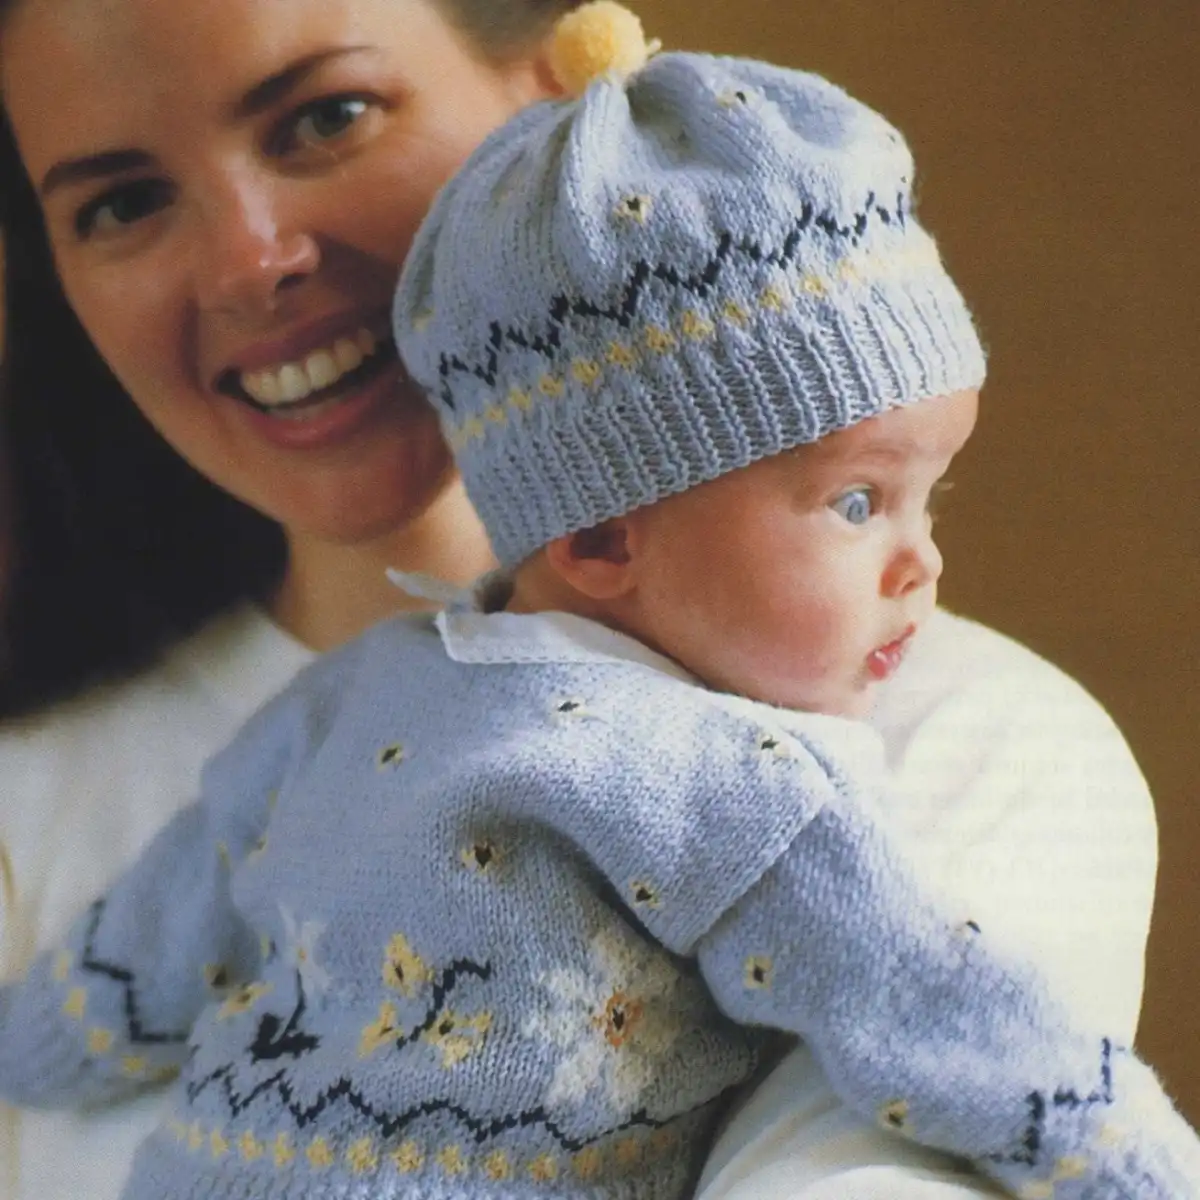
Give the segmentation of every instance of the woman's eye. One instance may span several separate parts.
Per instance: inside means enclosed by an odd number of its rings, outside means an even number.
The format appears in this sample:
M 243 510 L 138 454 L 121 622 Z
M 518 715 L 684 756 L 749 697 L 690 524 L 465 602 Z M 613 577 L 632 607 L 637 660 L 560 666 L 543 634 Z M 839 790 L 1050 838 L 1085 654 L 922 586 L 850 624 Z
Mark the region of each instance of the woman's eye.
M 319 147 L 337 140 L 353 127 L 372 107 L 371 102 L 365 98 L 350 96 L 337 96 L 323 99 L 305 107 L 292 121 L 283 141 L 297 147 Z
M 857 525 L 865 524 L 873 512 L 872 494 L 869 488 L 861 487 L 845 492 L 830 504 L 831 508 L 850 524 Z
M 86 204 L 76 215 L 74 223 L 77 234 L 84 238 L 97 234 L 118 232 L 153 214 L 169 202 L 171 189 L 165 181 L 149 179 L 132 182 L 107 191 Z

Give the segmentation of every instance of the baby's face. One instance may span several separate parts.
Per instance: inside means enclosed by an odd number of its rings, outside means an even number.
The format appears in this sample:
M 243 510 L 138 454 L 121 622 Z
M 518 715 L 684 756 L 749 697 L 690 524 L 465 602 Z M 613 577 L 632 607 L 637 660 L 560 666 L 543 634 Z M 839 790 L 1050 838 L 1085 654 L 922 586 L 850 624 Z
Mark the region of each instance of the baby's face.
M 869 711 L 875 685 L 893 673 L 913 637 L 934 609 L 942 559 L 933 541 L 930 502 L 952 459 L 969 438 L 976 420 L 978 393 L 968 390 L 891 411 L 815 443 L 760 462 L 631 514 L 637 557 L 636 636 L 669 655 L 710 686 L 782 706 L 854 717 Z

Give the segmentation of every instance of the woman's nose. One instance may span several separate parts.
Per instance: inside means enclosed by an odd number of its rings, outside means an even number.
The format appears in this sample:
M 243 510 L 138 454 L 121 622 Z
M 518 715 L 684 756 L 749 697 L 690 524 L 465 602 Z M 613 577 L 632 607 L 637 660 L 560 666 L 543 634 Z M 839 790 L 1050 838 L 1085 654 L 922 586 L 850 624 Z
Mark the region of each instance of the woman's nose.
M 219 311 L 250 319 L 274 312 L 282 292 L 316 272 L 321 257 L 313 235 L 289 227 L 273 188 L 262 180 L 230 180 L 218 195 L 210 197 L 197 246 L 197 284 L 199 304 L 205 311 Z
M 926 519 L 922 528 L 913 531 L 897 545 L 884 573 L 882 588 L 885 596 L 899 596 L 936 583 L 942 574 L 944 562 Z

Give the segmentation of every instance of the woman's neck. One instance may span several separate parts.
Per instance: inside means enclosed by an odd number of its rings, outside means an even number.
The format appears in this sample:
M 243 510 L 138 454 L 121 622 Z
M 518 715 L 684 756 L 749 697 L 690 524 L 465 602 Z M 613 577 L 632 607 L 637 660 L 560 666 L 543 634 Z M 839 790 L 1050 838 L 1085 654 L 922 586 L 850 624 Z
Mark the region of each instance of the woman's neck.
M 449 583 L 467 584 L 495 565 L 486 536 L 460 483 L 453 484 L 428 510 L 401 531 L 367 542 L 345 545 L 294 534 L 288 535 L 288 564 L 283 581 L 267 608 L 278 625 L 309 647 L 322 652 L 346 642 L 376 622 L 398 612 L 432 608 L 429 603 L 405 594 L 386 579 L 386 568 L 426 574 Z

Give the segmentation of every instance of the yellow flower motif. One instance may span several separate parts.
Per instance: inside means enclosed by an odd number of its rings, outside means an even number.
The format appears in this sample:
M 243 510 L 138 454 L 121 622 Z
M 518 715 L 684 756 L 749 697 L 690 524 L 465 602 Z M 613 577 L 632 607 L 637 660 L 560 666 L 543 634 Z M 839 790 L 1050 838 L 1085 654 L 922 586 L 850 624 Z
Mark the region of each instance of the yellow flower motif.
M 433 311 L 430 309 L 423 309 L 414 315 L 412 322 L 412 326 L 415 332 L 422 333 L 428 328 L 433 316 Z
M 744 964 L 744 986 L 751 990 L 766 990 L 772 986 L 773 968 L 773 962 L 770 957 L 762 956 L 750 956 Z
M 484 425 L 481 419 L 477 416 L 472 416 L 465 421 L 462 427 L 462 433 L 464 441 L 468 442 L 472 440 L 476 440 L 482 437 L 484 432 Z
M 760 302 L 763 307 L 772 311 L 783 311 L 787 305 L 787 299 L 783 292 L 773 286 L 769 286 L 761 293 Z
M 433 1026 L 421 1034 L 421 1039 L 437 1048 L 442 1056 L 442 1065 L 444 1069 L 452 1068 L 468 1057 L 481 1046 L 491 1026 L 492 1016 L 486 1012 L 467 1018 L 447 1009 Z
M 264 1155 L 266 1151 L 264 1144 L 257 1139 L 252 1132 L 246 1131 L 239 1140 L 238 1144 L 240 1153 L 243 1159 L 248 1162 L 256 1161 Z
M 635 1138 L 627 1137 L 617 1142 L 615 1148 L 616 1159 L 619 1166 L 626 1169 L 636 1166 L 640 1162 L 642 1149 L 641 1143 Z
M 864 281 L 864 274 L 857 263 L 848 258 L 842 260 L 837 269 L 838 277 L 849 283 L 860 283 Z
M 1019 1192 L 1020 1200 L 1054 1200 L 1055 1186 L 1053 1182 L 1039 1181 L 1028 1185 Z
M 677 1136 L 674 1130 L 665 1127 L 654 1130 L 649 1139 L 649 1148 L 655 1156 L 665 1155 L 675 1149 L 677 1145 Z
M 232 868 L 232 857 L 228 845 L 223 841 L 218 841 L 216 848 L 219 860 L 227 870 Z
M 371 1138 L 363 1138 L 356 1141 L 346 1150 L 346 1163 L 354 1174 L 366 1174 L 374 1171 L 378 1166 L 378 1154 Z
M 603 1154 L 597 1147 L 593 1146 L 587 1148 L 576 1154 L 573 1160 L 573 1170 L 576 1176 L 582 1180 L 587 1181 L 593 1180 L 599 1176 L 603 1165 Z
M 147 1068 L 147 1061 L 144 1057 L 138 1056 L 124 1056 L 121 1061 L 121 1067 L 122 1073 L 128 1077 L 137 1078 L 143 1075 Z
M 413 997 L 421 986 L 428 982 L 430 975 L 429 969 L 419 956 L 415 954 L 403 934 L 398 933 L 392 937 L 388 945 L 382 969 L 382 977 L 384 985 L 409 997 Z
M 206 986 L 214 991 L 221 992 L 228 988 L 230 984 L 230 975 L 228 967 L 224 964 L 206 964 L 203 969 L 203 976 Z
M 635 221 L 640 224 L 644 224 L 653 205 L 652 197 L 642 194 L 626 196 L 619 202 L 614 211 L 619 218 Z
M 272 990 L 272 985 L 263 983 L 255 983 L 240 987 L 226 999 L 217 1012 L 217 1019 L 222 1021 L 249 1011 L 259 1000 L 269 994 Z
M 115 1039 L 112 1031 L 99 1027 L 94 1027 L 88 1031 L 87 1040 L 88 1053 L 95 1055 L 104 1055 L 111 1049 Z
M 381 1005 L 378 1018 L 362 1030 L 358 1050 L 359 1058 L 366 1058 L 385 1045 L 395 1042 L 398 1036 L 396 1023 L 398 1016 L 396 1008 L 392 1003 L 384 1001 Z
M 903 1100 L 894 1100 L 884 1105 L 879 1112 L 879 1122 L 883 1127 L 895 1130 L 903 1130 L 907 1127 L 909 1112 L 909 1104 Z
M 529 411 L 533 402 L 531 393 L 513 386 L 508 393 L 508 403 L 517 410 L 524 413 Z
M 635 906 L 655 909 L 660 906 L 660 898 L 656 889 L 646 881 L 636 881 L 630 886 Z
M 484 419 L 498 425 L 506 424 L 508 417 L 503 405 L 496 404 L 491 406 L 484 411 Z
M 675 347 L 675 339 L 669 331 L 657 326 L 650 326 L 645 330 L 644 341 L 648 349 L 655 353 L 667 353 Z
M 819 276 L 810 274 L 803 277 L 801 284 L 803 291 L 819 298 L 824 298 L 827 294 L 827 286 Z
M 602 1031 L 606 1041 L 612 1046 L 618 1048 L 625 1044 L 633 1035 L 644 1014 L 644 1006 L 639 1000 L 630 997 L 619 990 L 612 993 L 608 999 L 603 1010 L 592 1018 L 594 1026 Z
M 190 1150 L 194 1152 L 200 1151 L 205 1143 L 205 1137 L 201 1126 L 197 1121 L 189 1127 L 187 1138 L 187 1143 Z
M 449 1175 L 454 1176 L 463 1174 L 468 1170 L 466 1160 L 460 1147 L 452 1145 L 442 1150 L 437 1156 L 436 1163 Z
M 730 108 L 740 105 L 746 105 L 750 103 L 751 93 L 743 89 L 731 89 L 719 93 L 716 98 L 721 107 Z
M 613 341 L 608 348 L 608 358 L 611 363 L 628 368 L 635 367 L 637 360 L 636 352 L 629 346 L 621 342 Z
M 484 1171 L 488 1178 L 494 1181 L 504 1181 L 510 1179 L 512 1175 L 512 1169 L 507 1155 L 500 1151 L 496 1151 L 487 1156 L 484 1162 Z
M 544 1183 L 553 1182 L 558 1178 L 559 1170 L 558 1164 L 550 1154 L 543 1154 L 532 1161 L 529 1166 L 529 1175 L 534 1181 Z
M 462 863 L 469 869 L 482 873 L 493 871 L 500 861 L 501 855 L 494 843 L 486 839 L 480 839 L 464 849 L 460 856 Z
M 564 393 L 565 388 L 561 380 L 549 374 L 545 374 L 539 381 L 538 387 L 542 394 L 550 398 L 560 398 Z
M 272 1157 L 276 1168 L 283 1168 L 289 1165 L 295 1158 L 295 1153 L 287 1133 L 279 1133 L 272 1146 Z
M 322 1137 L 316 1137 L 306 1150 L 306 1156 L 311 1167 L 315 1170 L 325 1169 L 334 1165 L 336 1159 L 327 1141 Z
M 87 1001 L 87 994 L 85 988 L 75 988 L 70 991 L 63 1005 L 62 1011 L 68 1016 L 81 1021 L 86 1011 Z
M 734 324 L 744 327 L 749 321 L 749 316 L 745 309 L 734 301 L 729 301 L 723 306 L 722 313 L 725 318 Z
M 576 360 L 572 366 L 572 372 L 576 380 L 585 386 L 591 386 L 598 380 L 601 374 L 601 369 L 598 364 L 590 360 Z
M 408 1174 L 420 1170 L 424 1163 L 424 1156 L 417 1143 L 408 1140 L 395 1150 L 390 1156 L 393 1165 L 402 1173 Z
M 382 748 L 378 753 L 376 763 L 377 769 L 381 771 L 389 769 L 399 765 L 404 761 L 405 755 L 403 746 L 398 743 L 393 743 Z
M 73 961 L 73 956 L 68 950 L 61 950 L 56 957 L 53 975 L 56 982 L 65 983 L 69 975 Z
M 1088 1171 L 1088 1160 L 1081 1156 L 1069 1156 L 1059 1160 L 1054 1169 L 1054 1178 L 1059 1181 L 1064 1181 L 1083 1177 Z
M 225 1137 L 217 1130 L 213 1130 L 210 1135 L 209 1143 L 211 1154 L 214 1159 L 219 1159 L 225 1156 L 229 1151 L 229 1144 Z
M 706 339 L 714 334 L 714 327 L 712 323 L 694 311 L 689 309 L 683 316 L 681 322 L 682 331 L 686 337 L 697 341 Z

